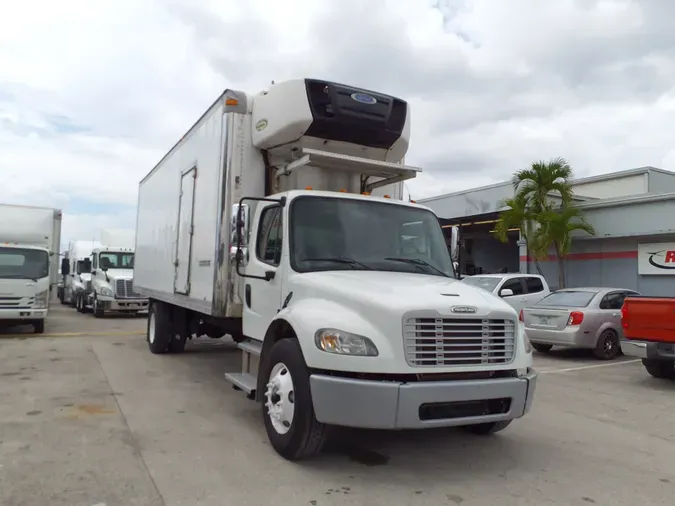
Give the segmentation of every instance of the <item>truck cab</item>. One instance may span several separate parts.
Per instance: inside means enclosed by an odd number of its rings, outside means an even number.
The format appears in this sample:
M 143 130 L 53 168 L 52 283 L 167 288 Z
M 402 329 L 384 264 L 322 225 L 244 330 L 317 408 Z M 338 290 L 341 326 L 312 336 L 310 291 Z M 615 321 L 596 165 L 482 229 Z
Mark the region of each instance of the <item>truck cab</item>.
M 0 243 L 0 325 L 7 326 L 29 324 L 33 326 L 35 333 L 43 333 L 48 312 L 48 305 L 50 289 L 50 268 L 52 251 L 44 247 L 15 243 Z
M 109 246 L 100 246 L 91 252 L 91 291 L 87 294 L 86 307 L 90 307 L 92 312 L 96 318 L 103 318 L 107 312 L 111 312 L 131 314 L 137 314 L 148 309 L 148 299 L 142 296 L 133 290 L 134 249 Z
M 66 255 L 61 264 L 61 271 L 63 274 L 63 290 L 61 298 L 61 302 L 76 308 L 81 312 L 84 312 L 85 307 L 84 303 L 87 299 L 88 295 L 91 290 L 91 254 L 93 249 L 101 246 L 99 242 L 78 240 L 70 242 Z

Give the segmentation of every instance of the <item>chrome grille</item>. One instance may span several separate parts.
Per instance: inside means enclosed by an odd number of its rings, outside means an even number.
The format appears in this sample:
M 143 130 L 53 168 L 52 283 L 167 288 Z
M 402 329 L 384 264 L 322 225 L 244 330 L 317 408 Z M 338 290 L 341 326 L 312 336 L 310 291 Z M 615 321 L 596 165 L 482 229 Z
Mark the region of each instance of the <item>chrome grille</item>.
M 511 363 L 515 354 L 515 321 L 500 319 L 436 318 L 409 318 L 404 321 L 404 343 L 406 360 L 409 365 L 414 367 L 501 364 Z
M 140 298 L 141 296 L 136 292 L 132 289 L 133 280 L 116 280 L 115 290 L 117 298 Z

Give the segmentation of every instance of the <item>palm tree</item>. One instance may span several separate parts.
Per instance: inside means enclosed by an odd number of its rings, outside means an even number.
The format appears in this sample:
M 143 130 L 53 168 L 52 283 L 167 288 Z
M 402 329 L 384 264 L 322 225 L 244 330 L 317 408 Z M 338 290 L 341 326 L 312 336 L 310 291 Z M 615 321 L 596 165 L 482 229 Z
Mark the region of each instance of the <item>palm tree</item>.
M 555 251 L 558 264 L 559 288 L 565 288 L 565 277 L 564 262 L 570 252 L 573 232 L 582 231 L 595 236 L 595 229 L 584 218 L 581 211 L 577 208 L 564 206 L 558 209 L 549 208 L 542 211 L 536 215 L 536 220 L 540 225 L 535 234 L 535 242 L 540 252 L 547 252 L 552 246 Z
M 512 180 L 515 194 L 526 200 L 533 213 L 538 213 L 553 207 L 549 198 L 550 194 L 557 194 L 562 198 L 561 207 L 571 203 L 574 194 L 570 182 L 572 178 L 572 170 L 565 158 L 556 158 L 547 162 L 543 161 L 533 162 L 529 169 L 524 169 L 515 173 Z
M 534 242 L 535 235 L 534 230 L 533 216 L 528 207 L 528 197 L 517 193 L 514 197 L 502 201 L 499 207 L 505 207 L 509 208 L 501 212 L 495 228 L 494 234 L 497 239 L 504 243 L 508 242 L 508 229 L 519 228 L 522 237 L 526 242 L 527 253 L 529 258 L 531 253 L 536 252 L 536 248 Z M 543 275 L 538 259 L 538 254 L 533 254 L 534 263 L 538 273 Z

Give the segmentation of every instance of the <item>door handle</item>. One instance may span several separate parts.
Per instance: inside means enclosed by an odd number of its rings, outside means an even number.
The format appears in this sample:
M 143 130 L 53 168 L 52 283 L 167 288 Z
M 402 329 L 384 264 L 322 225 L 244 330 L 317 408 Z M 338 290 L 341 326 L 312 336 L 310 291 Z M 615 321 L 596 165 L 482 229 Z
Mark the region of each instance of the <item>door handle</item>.
M 613 313 L 612 316 L 621 316 L 621 315 L 620 311 L 619 313 Z

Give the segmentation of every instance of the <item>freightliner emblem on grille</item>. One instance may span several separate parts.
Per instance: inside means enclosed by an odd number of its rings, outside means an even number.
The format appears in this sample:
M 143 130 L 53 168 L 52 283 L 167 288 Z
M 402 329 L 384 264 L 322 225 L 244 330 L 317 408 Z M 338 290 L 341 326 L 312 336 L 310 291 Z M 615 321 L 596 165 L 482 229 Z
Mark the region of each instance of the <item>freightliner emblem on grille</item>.
M 468 306 L 453 306 L 450 310 L 454 313 L 471 314 L 476 313 L 477 310 L 476 307 Z

